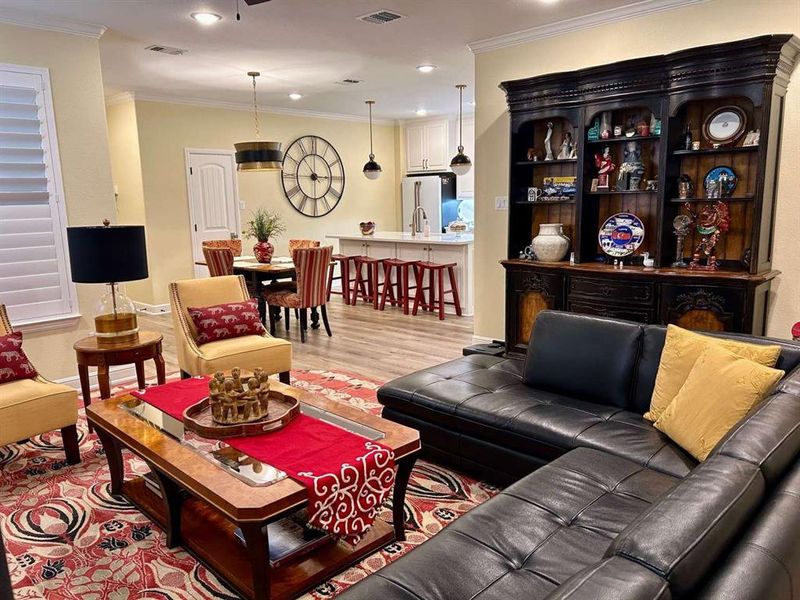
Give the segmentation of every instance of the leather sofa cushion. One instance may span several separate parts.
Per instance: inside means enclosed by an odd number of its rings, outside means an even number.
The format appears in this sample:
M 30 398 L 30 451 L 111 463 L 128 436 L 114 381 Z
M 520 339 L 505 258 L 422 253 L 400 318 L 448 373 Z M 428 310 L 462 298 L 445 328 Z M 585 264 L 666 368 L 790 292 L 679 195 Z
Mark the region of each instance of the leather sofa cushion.
M 607 556 L 619 555 L 641 563 L 669 581 L 671 592 L 677 597 L 690 597 L 698 584 L 728 547 L 757 508 L 764 495 L 764 481 L 758 466 L 726 456 L 714 455 L 700 465 L 626 529 L 611 545 Z
M 589 449 L 577 449 L 559 458 L 509 487 L 495 497 L 460 518 L 430 540 L 340 596 L 344 600 L 404 599 L 447 600 L 451 599 L 498 600 L 512 598 L 541 599 L 580 570 L 598 562 L 614 537 L 649 507 L 650 503 L 677 484 L 678 479 L 657 473 L 626 460 Z
M 797 542 L 797 533 L 800 529 L 800 465 L 795 465 L 757 516 L 754 523 L 717 569 L 711 580 L 699 596 L 700 600 L 741 599 L 795 600 L 800 583 L 800 546 Z
M 600 404 L 622 408 L 629 408 L 632 379 L 639 351 L 639 343 L 643 330 L 643 325 L 624 321 L 603 319 L 556 311 L 543 311 L 537 316 L 535 332 L 530 341 L 526 357 L 523 382 L 536 388 Z
M 585 569 L 574 575 L 554 592 L 548 596 L 546 600 L 622 600 L 670 600 L 671 596 L 667 581 L 646 568 L 621 557 L 613 557 Z
M 713 453 L 735 458 L 749 462 L 759 467 L 768 486 L 772 486 L 782 477 L 792 461 L 796 460 L 800 446 L 800 396 L 784 393 L 775 393 L 763 401 L 747 418 L 740 421 L 717 446 Z
M 639 415 L 614 407 L 576 399 L 552 392 L 544 391 L 521 383 L 520 361 L 477 355 L 472 355 L 396 379 L 378 390 L 378 398 L 393 413 L 400 413 L 449 431 L 551 461 L 572 448 L 585 446 L 609 452 L 671 475 L 684 477 L 697 462 Z

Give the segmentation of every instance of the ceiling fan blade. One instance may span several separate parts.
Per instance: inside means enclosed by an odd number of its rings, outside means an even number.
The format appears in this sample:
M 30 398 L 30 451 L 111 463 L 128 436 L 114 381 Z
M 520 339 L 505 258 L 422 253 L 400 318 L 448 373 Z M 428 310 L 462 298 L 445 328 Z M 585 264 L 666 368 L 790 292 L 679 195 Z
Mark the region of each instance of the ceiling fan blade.
M 244 0 L 246 4 L 250 6 L 259 4 L 271 1 L 269 0 Z

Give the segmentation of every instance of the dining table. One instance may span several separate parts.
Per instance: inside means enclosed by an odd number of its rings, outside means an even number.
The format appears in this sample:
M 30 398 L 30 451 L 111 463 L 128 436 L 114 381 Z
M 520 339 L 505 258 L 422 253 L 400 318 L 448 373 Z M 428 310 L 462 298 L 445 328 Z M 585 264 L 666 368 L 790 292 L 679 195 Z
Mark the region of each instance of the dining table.
M 234 257 L 233 268 L 233 274 L 243 276 L 248 284 L 248 287 L 257 299 L 259 314 L 263 323 L 267 324 L 267 304 L 263 294 L 259 293 L 270 283 L 279 280 L 296 280 L 297 275 L 294 263 L 287 257 L 274 257 L 270 263 L 259 263 L 254 256 L 244 256 Z M 311 328 L 317 330 L 320 326 L 318 309 L 315 307 L 311 309 Z M 276 321 L 280 320 L 281 316 L 279 307 L 271 307 Z M 207 266 L 206 260 L 199 260 L 194 263 L 200 266 Z

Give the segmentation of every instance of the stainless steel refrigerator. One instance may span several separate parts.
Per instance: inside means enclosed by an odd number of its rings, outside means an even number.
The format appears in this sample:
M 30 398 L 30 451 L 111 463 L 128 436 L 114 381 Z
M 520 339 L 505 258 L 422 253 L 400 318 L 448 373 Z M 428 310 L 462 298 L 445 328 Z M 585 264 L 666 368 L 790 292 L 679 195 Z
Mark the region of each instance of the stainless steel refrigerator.
M 422 206 L 427 216 L 428 222 L 433 233 L 441 233 L 446 226 L 457 217 L 456 182 L 456 176 L 451 173 L 434 173 L 430 174 L 407 176 L 402 182 L 403 231 L 409 232 L 412 221 L 412 213 L 417 206 Z M 418 225 L 418 233 L 422 233 L 423 229 L 422 218 Z

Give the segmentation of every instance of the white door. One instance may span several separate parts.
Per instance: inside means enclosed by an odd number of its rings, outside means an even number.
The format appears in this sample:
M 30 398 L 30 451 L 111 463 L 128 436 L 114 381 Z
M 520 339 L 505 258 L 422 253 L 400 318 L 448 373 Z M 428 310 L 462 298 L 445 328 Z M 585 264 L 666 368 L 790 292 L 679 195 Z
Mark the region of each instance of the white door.
M 448 150 L 449 146 L 448 139 L 448 124 L 446 120 L 440 122 L 430 123 L 425 126 L 426 165 L 426 170 L 445 170 L 449 163 L 451 157 L 448 156 Z
M 425 166 L 424 162 L 425 158 L 425 127 L 422 125 L 411 125 L 406 127 L 406 144 L 407 166 L 407 171 L 411 172 L 424 170 Z
M 202 243 L 208 240 L 230 239 L 231 234 L 240 235 L 241 231 L 234 155 L 233 151 L 215 150 L 187 150 L 186 155 L 193 256 L 193 263 L 203 260 Z M 209 276 L 206 267 L 195 264 L 195 277 Z

